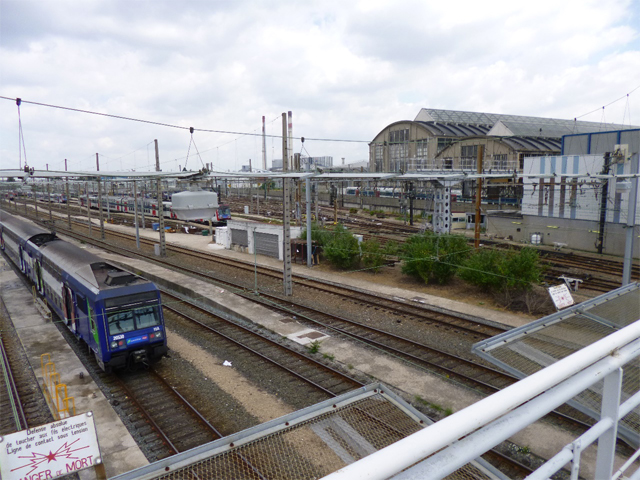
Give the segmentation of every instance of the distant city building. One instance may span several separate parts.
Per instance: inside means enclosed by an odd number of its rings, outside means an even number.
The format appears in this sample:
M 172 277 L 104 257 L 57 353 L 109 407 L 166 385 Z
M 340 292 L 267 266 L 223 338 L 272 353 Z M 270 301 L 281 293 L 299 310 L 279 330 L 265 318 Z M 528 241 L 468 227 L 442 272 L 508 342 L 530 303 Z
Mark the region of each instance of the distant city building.
M 295 156 L 301 159 L 302 170 L 306 169 L 307 162 L 310 160 L 311 162 L 311 169 L 313 170 L 319 167 L 322 168 L 331 168 L 333 165 L 333 157 L 329 156 L 313 157 L 301 157 Z M 272 164 L 271 171 L 282 171 L 283 165 L 282 159 L 273 159 Z
M 329 168 L 333 166 L 333 157 L 329 156 L 323 156 L 319 157 L 302 157 L 302 162 L 306 165 L 310 160 L 312 169 L 315 167 L 324 167 Z
M 273 159 L 272 162 L 272 166 L 270 170 L 273 171 L 282 171 L 283 165 L 283 160 L 281 159 Z

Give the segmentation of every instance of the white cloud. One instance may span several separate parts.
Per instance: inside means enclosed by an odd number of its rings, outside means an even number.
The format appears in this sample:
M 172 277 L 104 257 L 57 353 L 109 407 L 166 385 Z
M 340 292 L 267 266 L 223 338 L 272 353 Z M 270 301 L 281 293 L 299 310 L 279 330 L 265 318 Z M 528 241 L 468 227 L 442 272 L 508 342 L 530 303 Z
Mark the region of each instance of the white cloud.
M 72 1 L 4 0 L 0 6 L 0 95 L 182 126 L 231 132 L 260 133 L 262 115 L 267 116 L 269 134 L 280 135 L 280 112 L 294 111 L 294 135 L 314 138 L 370 140 L 390 122 L 414 118 L 420 107 L 429 107 L 568 118 L 587 113 L 624 95 L 640 84 L 639 6 L 630 0 L 541 0 L 532 5 L 509 1 L 392 2 L 368 0 L 354 3 L 331 0 L 306 2 L 115 0 Z M 153 168 L 147 146 L 157 137 L 166 169 L 183 165 L 190 140 L 189 131 L 53 109 L 23 103 L 21 109 L 28 159 L 33 166 L 58 165 L 66 158 L 86 168 L 94 168 L 96 151 L 115 167 Z M 194 139 L 204 162 L 214 162 L 221 170 L 233 169 L 261 157 L 261 139 L 252 135 L 195 132 Z M 17 166 L 18 148 L 17 109 L 13 101 L 0 100 L 0 156 L 3 166 Z M 369 157 L 366 143 L 308 141 L 304 144 L 311 155 L 331 155 L 337 160 L 357 161 Z M 638 111 L 639 90 L 626 100 L 605 108 L 606 122 L 629 123 L 628 112 Z M 268 160 L 281 157 L 279 139 L 267 139 Z M 191 156 L 188 166 L 200 167 L 200 159 Z M 602 111 L 584 119 L 601 121 Z

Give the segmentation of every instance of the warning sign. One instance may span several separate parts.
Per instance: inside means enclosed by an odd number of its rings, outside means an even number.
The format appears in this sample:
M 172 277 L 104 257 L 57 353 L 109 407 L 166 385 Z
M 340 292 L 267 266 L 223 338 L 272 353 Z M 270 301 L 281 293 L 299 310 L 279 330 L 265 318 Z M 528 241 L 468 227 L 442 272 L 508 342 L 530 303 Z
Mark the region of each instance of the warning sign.
M 568 288 L 566 284 L 561 284 L 553 287 L 549 287 L 548 290 L 553 301 L 557 309 L 560 310 L 567 307 L 572 305 L 575 303 Z
M 70 473 L 99 465 L 101 460 L 94 419 L 91 411 L 87 413 L 5 436 L 0 438 L 0 477 L 4 479 L 31 480 L 53 479 Z

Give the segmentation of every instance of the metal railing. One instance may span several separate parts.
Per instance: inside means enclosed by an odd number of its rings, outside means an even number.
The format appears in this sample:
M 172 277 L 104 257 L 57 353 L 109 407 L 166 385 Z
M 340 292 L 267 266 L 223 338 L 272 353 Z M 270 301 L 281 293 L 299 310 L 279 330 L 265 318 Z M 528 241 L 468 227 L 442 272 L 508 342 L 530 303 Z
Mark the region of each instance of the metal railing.
M 325 480 L 361 478 L 374 479 L 441 479 L 531 424 L 564 403 L 603 380 L 600 420 L 585 433 L 565 447 L 527 478 L 532 480 L 546 479 L 571 461 L 572 478 L 579 478 L 581 451 L 597 440 L 597 455 L 592 477 L 599 480 L 626 477 L 633 480 L 640 480 L 640 469 L 633 471 L 634 463 L 640 454 L 640 449 L 617 471 L 613 473 L 618 422 L 640 405 L 640 390 L 636 392 L 620 405 L 623 366 L 637 371 L 640 354 L 640 319 L 626 327 L 580 350 L 501 391 L 474 404 L 424 429 L 327 476 Z
M 55 418 L 58 420 L 76 415 L 75 402 L 75 398 L 68 395 L 67 385 L 60 382 L 60 373 L 56 372 L 55 364 L 51 359 L 50 353 L 41 354 L 41 369 L 43 381 L 43 389 L 46 399 Z

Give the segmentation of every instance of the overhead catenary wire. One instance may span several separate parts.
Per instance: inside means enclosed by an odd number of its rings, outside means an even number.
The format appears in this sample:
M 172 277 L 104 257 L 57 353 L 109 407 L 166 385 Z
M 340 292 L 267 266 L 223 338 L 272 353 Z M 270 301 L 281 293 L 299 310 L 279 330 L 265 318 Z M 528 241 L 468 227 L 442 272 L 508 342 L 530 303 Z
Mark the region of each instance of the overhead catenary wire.
M 604 116 L 604 109 L 609 106 L 625 98 L 627 98 L 628 100 L 629 95 L 639 89 L 640 89 L 640 85 L 638 85 L 638 86 L 634 88 L 629 92 L 621 97 L 601 107 L 599 107 L 591 111 L 579 116 L 577 116 L 573 119 L 576 120 L 601 110 L 602 109 Z
M 19 149 L 19 168 L 22 169 L 22 151 L 24 151 L 25 167 L 28 165 L 27 162 L 26 149 L 24 141 L 24 136 L 22 126 L 20 108 L 22 101 L 20 98 L 16 98 L 16 102 L 18 114 L 19 134 L 19 141 L 18 145 Z
M 231 131 L 212 129 L 205 129 L 176 125 L 168 123 L 154 121 L 124 116 L 74 108 L 24 100 L 20 101 L 24 103 L 35 105 L 82 113 L 129 121 L 185 130 L 193 129 L 195 131 L 245 136 L 262 136 L 262 133 L 255 133 Z M 370 143 L 370 140 L 338 139 L 312 138 L 304 137 L 308 140 L 328 142 L 342 142 L 365 143 Z M 0 96 L 0 99 L 15 101 L 21 99 L 9 98 L 11 97 Z M 275 138 L 282 138 L 282 135 L 264 135 Z M 298 140 L 302 137 L 291 137 Z

